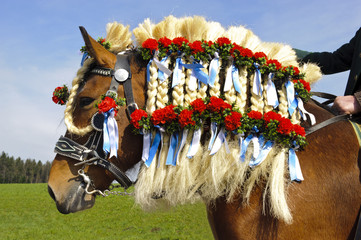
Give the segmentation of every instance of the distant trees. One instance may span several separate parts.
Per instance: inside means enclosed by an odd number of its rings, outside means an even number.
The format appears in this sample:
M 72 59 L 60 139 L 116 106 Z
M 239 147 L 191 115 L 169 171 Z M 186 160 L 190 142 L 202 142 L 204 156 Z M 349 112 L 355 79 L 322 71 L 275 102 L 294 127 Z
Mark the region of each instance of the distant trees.
M 47 182 L 51 166 L 51 163 L 47 161 L 44 165 L 41 161 L 36 162 L 35 160 L 27 159 L 25 161 L 19 158 L 14 159 L 14 157 L 10 157 L 3 151 L 0 156 L 0 183 L 45 183 Z

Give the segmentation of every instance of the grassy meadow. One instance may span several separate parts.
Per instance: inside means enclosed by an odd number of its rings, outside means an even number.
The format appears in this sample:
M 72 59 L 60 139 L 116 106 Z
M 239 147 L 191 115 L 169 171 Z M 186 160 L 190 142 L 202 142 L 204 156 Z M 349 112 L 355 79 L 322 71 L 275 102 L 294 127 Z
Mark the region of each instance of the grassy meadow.
M 0 184 L 0 240 L 11 239 L 85 239 L 161 239 L 165 240 L 184 239 L 213 239 L 209 225 L 206 216 L 205 206 L 201 203 L 192 205 L 179 206 L 168 211 L 144 212 L 137 206 L 135 206 L 132 197 L 124 196 L 97 197 L 95 205 L 92 209 L 73 214 L 63 215 L 58 212 L 54 203 L 48 194 L 46 184 Z

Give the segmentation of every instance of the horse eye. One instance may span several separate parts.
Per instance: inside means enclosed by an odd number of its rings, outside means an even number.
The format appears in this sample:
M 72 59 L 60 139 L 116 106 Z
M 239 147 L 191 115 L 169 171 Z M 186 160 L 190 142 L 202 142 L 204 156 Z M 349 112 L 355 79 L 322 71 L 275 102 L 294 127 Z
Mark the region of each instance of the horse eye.
M 79 101 L 79 103 L 80 107 L 84 107 L 87 106 L 92 103 L 95 99 L 88 97 L 81 97 Z

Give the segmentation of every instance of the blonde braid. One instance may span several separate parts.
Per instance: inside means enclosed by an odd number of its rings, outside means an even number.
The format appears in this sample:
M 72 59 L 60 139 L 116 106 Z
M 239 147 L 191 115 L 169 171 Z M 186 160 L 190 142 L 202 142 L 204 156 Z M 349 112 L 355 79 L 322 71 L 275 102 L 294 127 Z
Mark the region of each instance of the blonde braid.
M 233 77 L 231 77 L 232 79 L 232 85 L 230 90 L 224 93 L 225 97 L 225 101 L 230 104 L 233 104 L 236 100 L 236 91 L 233 84 Z M 227 78 L 228 71 L 228 67 L 232 67 L 232 65 L 228 66 L 227 65 L 226 75 L 225 77 Z
M 182 70 L 180 74 L 180 80 L 179 84 L 174 87 L 172 93 L 173 101 L 173 105 L 177 106 L 179 105 L 183 106 L 184 98 L 184 91 L 183 87 L 185 83 L 185 74 L 182 66 Z
M 219 77 L 220 69 L 222 65 L 222 61 L 223 60 L 219 59 L 219 66 L 217 72 L 218 70 L 218 74 L 217 74 L 214 82 L 214 86 L 212 87 L 210 87 L 209 92 L 210 96 L 212 96 L 219 97 L 220 95 L 220 88 Z
M 259 112 L 263 113 L 264 103 L 262 99 L 262 96 L 256 95 L 251 89 L 251 99 L 250 98 L 251 106 L 251 110 L 255 111 L 259 111 Z M 254 81 L 253 79 L 255 73 L 250 76 L 250 85 L 252 90 L 253 87 Z
M 300 119 L 301 119 L 300 111 L 299 113 L 298 109 L 295 109 L 295 110 L 291 117 L 291 122 L 294 124 L 299 124 L 301 123 Z
M 153 112 L 156 108 L 155 101 L 156 103 L 157 92 L 158 80 L 157 82 L 158 74 L 158 70 L 154 61 L 153 61 L 149 69 L 150 73 L 150 79 L 148 83 L 147 96 L 148 96 L 146 104 L 146 112 L 150 114 L 153 113 Z
M 247 68 L 244 66 L 239 68 L 239 76 L 241 91 L 241 93 L 237 93 L 236 98 L 236 107 L 237 105 L 239 109 L 243 114 L 246 110 L 247 96 L 247 82 L 248 84 L 247 75 Z
M 195 97 L 199 98 L 204 99 L 208 96 L 207 95 L 208 84 L 205 84 L 201 82 L 200 85 L 200 87 L 198 91 L 195 92 L 197 92 L 197 96 Z M 202 69 L 207 75 L 209 74 L 208 69 L 209 63 L 205 63 L 203 64 L 204 68 Z
M 79 128 L 74 125 L 73 118 L 72 114 L 73 114 L 75 104 L 74 100 L 79 88 L 80 84 L 83 80 L 84 74 L 88 71 L 89 67 L 94 61 L 92 58 L 85 61 L 83 66 L 79 69 L 76 76 L 73 80 L 72 83 L 72 87 L 70 91 L 70 95 L 64 112 L 64 121 L 67 127 L 67 130 L 71 133 L 76 134 L 80 136 L 83 136 L 93 130 L 93 126 L 89 125 L 83 128 Z
M 159 81 L 157 91 L 158 89 L 156 104 L 157 109 L 165 107 L 169 100 L 168 93 L 168 87 L 169 77 L 168 77 L 162 82 Z M 171 60 L 168 57 L 164 64 L 167 68 Z
M 267 94 L 267 90 L 266 92 L 267 86 L 268 75 L 263 75 L 262 78 L 264 78 L 263 81 L 263 91 L 264 89 L 263 93 L 264 107 L 264 111 L 265 113 L 273 110 L 273 106 L 269 105 L 268 106 Z
M 197 90 L 191 91 L 189 88 L 189 82 L 191 78 L 192 71 L 191 69 L 187 69 L 186 72 L 186 76 L 185 81 L 186 85 L 185 87 L 186 93 L 184 98 L 185 102 L 185 107 L 186 107 L 193 101 L 197 98 Z
M 287 118 L 289 116 L 288 111 L 288 105 L 286 93 L 286 89 L 283 83 L 282 88 L 282 89 L 277 91 L 279 96 L 279 107 L 278 105 L 279 110 L 279 114 L 283 115 L 282 116 Z

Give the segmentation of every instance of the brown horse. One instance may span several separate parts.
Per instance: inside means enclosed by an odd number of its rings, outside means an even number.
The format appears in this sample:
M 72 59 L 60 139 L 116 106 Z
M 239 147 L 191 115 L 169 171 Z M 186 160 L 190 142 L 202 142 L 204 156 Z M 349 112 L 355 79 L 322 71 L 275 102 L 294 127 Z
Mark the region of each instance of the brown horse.
M 242 197 L 234 196 L 232 203 L 221 197 L 207 207 L 208 217 L 215 239 L 353 239 L 355 233 L 361 202 L 361 196 L 359 146 L 355 133 L 350 123 L 346 122 L 340 122 L 324 128 L 308 136 L 308 145 L 305 150 L 298 153 L 299 158 L 305 180 L 300 183 L 293 182 L 288 185 L 288 201 L 293 217 L 293 224 L 286 224 L 270 215 L 267 211 L 267 201 L 265 212 L 262 206 L 262 198 L 263 187 L 261 182 L 254 190 L 248 204 L 244 206 Z M 92 207 L 95 201 L 95 194 L 87 194 L 84 181 L 79 175 L 80 166 L 75 166 L 77 160 L 57 154 L 53 162 L 48 183 L 48 189 L 60 212 L 65 214 L 82 210 Z M 95 101 L 108 90 L 111 83 L 111 78 L 94 74 L 87 74 L 83 85 L 79 89 L 75 99 L 75 108 L 73 114 L 74 124 L 78 127 L 88 126 L 92 117 L 97 110 L 93 107 Z M 119 133 L 119 145 L 117 158 L 108 159 L 123 172 L 130 168 L 141 159 L 142 137 L 132 133 L 125 111 L 120 111 L 116 117 Z M 140 108 L 145 107 L 146 71 L 144 64 L 139 63 L 137 54 L 132 52 L 130 60 L 134 98 Z M 89 53 L 95 60 L 96 65 L 105 68 L 114 68 L 116 61 L 116 56 L 105 49 L 83 31 L 83 36 Z M 107 188 L 114 179 L 112 174 L 100 167 L 91 165 L 83 168 L 92 181 L 92 188 L 103 190 Z M 313 104 L 307 104 L 306 109 L 315 115 L 317 122 L 321 122 L 331 117 L 331 113 Z M 84 144 L 92 133 L 83 136 L 67 133 L 65 136 L 80 144 Z M 118 91 L 119 96 L 124 96 L 124 89 L 119 86 Z

